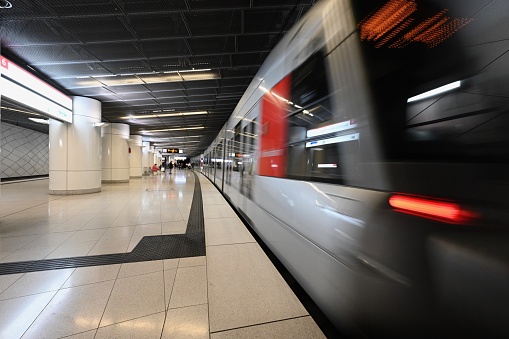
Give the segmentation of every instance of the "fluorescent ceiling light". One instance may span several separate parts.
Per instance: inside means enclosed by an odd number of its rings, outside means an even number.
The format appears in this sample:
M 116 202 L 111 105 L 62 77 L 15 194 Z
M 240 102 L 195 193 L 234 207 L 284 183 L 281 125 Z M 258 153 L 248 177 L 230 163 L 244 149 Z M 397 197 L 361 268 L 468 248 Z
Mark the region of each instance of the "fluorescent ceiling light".
M 211 69 L 190 69 L 192 70 L 187 70 L 171 71 L 166 71 L 162 73 L 169 74 L 174 73 L 178 73 L 195 72 L 200 72 L 211 71 Z
M 50 125 L 49 124 L 49 120 L 47 119 L 35 118 L 29 117 L 28 119 L 37 123 L 46 124 Z
M 413 97 L 412 97 L 407 100 L 408 103 L 420 100 L 446 92 L 460 87 L 461 85 L 461 81 L 458 81 L 451 83 L 432 90 Z
M 148 72 L 117 74 L 109 74 L 89 76 L 80 76 L 75 79 L 86 79 L 96 81 L 101 84 L 108 86 L 117 86 L 135 84 L 147 84 L 169 82 L 177 82 L 210 79 L 219 79 L 220 75 L 219 71 L 210 69 L 196 69 L 192 70 L 157 72 Z
M 190 130 L 202 129 L 206 128 L 202 126 L 200 127 L 188 127 L 165 129 L 154 130 L 150 130 L 140 131 L 142 133 L 148 132 L 146 133 L 155 132 L 173 131 Z
M 201 136 L 199 135 L 194 135 L 190 136 L 182 136 L 174 137 L 160 138 L 165 140 L 180 138 L 201 138 Z
M 97 122 L 99 123 L 94 123 L 94 127 L 101 127 L 105 126 L 104 127 L 109 125 L 109 124 L 102 122 Z
M 171 113 L 151 114 L 137 115 L 133 115 L 122 117 L 122 119 L 144 119 L 148 118 L 167 117 L 178 116 L 199 115 L 208 114 L 208 111 L 198 111 L 196 112 L 185 112 Z

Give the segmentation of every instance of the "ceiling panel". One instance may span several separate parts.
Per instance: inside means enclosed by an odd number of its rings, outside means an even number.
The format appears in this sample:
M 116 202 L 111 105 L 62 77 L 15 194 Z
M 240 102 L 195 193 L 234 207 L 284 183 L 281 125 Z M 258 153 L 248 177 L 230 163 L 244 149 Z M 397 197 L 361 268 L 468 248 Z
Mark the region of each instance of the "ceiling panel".
M 129 25 L 139 39 L 149 39 L 189 36 L 188 31 L 180 13 L 160 13 L 162 14 L 146 15 L 134 15 L 128 16 L 128 21 Z
M 132 134 L 141 133 L 145 141 L 156 142 L 160 139 L 178 136 L 199 135 L 199 142 L 187 156 L 198 155 L 207 147 L 229 117 L 268 53 L 296 20 L 304 14 L 316 1 L 312 0 L 109 0 L 15 0 L 11 11 L 1 10 L 0 39 L 2 54 L 67 94 L 91 97 L 101 101 L 103 120 L 107 122 L 129 123 Z M 207 111 L 207 115 L 125 120 L 127 115 L 150 114 L 154 112 L 172 112 Z M 161 129 L 165 126 L 191 126 L 202 125 L 202 130 L 147 133 L 141 131 Z
M 131 40 L 135 39 L 133 35 L 124 24 L 120 17 L 116 16 L 112 17 L 80 17 L 76 18 L 54 19 L 59 25 L 83 43 L 107 41 Z

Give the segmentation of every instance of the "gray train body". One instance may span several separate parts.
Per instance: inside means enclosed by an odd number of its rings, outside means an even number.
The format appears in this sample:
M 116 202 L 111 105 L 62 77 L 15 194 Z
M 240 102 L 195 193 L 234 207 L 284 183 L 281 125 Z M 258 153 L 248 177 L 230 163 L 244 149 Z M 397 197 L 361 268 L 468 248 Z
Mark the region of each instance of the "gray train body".
M 377 1 L 321 0 L 275 47 L 241 99 L 228 122 L 201 158 L 192 159 L 235 207 L 334 324 L 349 333 L 369 336 L 468 333 L 506 334 L 509 298 L 506 242 L 509 135 L 507 128 L 509 57 L 509 30 L 498 28 L 508 26 L 509 3 L 502 1 Z M 422 204 L 451 204 L 459 208 L 461 216 L 455 219 L 393 204 L 393 196 L 413 199 Z M 457 84 L 456 88 L 425 98 L 414 97 L 447 84 Z

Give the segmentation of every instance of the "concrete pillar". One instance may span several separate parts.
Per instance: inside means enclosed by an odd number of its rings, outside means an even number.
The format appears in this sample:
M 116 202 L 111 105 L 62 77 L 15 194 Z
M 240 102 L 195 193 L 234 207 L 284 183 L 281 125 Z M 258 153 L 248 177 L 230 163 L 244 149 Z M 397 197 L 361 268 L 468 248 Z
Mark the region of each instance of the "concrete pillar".
M 150 146 L 150 154 L 151 152 L 150 160 L 150 164 L 151 168 L 154 164 L 157 164 L 157 154 L 155 150 L 155 146 Z
M 101 121 L 101 103 L 94 99 L 82 97 L 73 97 L 73 123 L 71 124 L 49 118 L 49 193 L 55 195 L 65 195 L 101 192 L 101 127 L 93 125 Z
M 130 172 L 129 154 L 128 151 L 129 146 L 128 143 L 130 131 L 129 124 L 111 123 L 110 125 L 102 129 L 102 147 L 103 151 L 102 158 L 102 182 L 109 183 L 120 183 L 129 182 Z
M 150 163 L 150 142 L 142 142 L 142 164 L 143 174 L 146 175 L 150 174 L 150 170 L 148 169 L 152 166 Z
M 138 178 L 142 177 L 143 172 L 142 163 L 142 135 L 131 135 L 129 140 L 130 150 L 131 148 L 130 157 L 130 178 Z

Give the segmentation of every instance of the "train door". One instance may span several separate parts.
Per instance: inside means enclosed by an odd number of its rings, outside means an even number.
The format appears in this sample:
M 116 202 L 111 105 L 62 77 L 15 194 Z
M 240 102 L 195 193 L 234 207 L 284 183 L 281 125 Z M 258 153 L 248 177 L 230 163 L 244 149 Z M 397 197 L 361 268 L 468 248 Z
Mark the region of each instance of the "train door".
M 222 141 L 218 143 L 214 149 L 215 149 L 215 167 L 216 171 L 215 176 L 215 182 L 217 186 L 221 189 L 222 192 L 223 188 L 224 173 L 223 158 L 223 140 L 220 140 Z
M 241 192 L 247 197 L 251 200 L 251 193 L 254 171 L 254 141 L 256 137 L 255 132 L 255 120 L 246 125 L 243 129 L 243 162 L 242 181 Z

